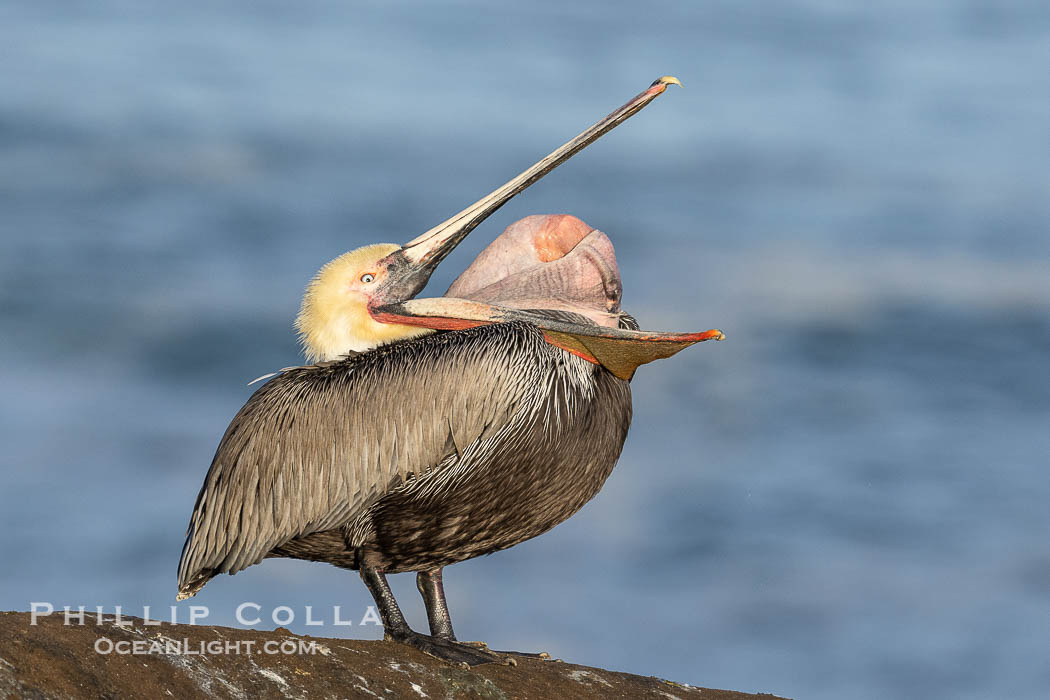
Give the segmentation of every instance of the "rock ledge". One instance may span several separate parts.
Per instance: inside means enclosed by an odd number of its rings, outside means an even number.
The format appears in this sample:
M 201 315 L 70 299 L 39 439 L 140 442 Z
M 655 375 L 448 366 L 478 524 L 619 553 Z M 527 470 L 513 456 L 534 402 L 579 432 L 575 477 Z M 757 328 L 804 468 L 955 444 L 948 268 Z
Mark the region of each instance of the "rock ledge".
M 466 671 L 392 642 L 318 638 L 296 635 L 284 629 L 269 631 L 166 623 L 146 625 L 140 618 L 124 617 L 124 626 L 114 625 L 112 616 L 85 615 L 85 624 L 66 626 L 60 612 L 31 623 L 29 612 L 1 612 L 0 617 L 0 697 L 55 698 L 434 698 L 508 698 L 533 699 L 564 698 L 702 698 L 713 700 L 775 699 L 773 695 L 758 695 L 694 687 L 658 679 L 557 662 L 521 659 L 517 667 L 484 665 Z

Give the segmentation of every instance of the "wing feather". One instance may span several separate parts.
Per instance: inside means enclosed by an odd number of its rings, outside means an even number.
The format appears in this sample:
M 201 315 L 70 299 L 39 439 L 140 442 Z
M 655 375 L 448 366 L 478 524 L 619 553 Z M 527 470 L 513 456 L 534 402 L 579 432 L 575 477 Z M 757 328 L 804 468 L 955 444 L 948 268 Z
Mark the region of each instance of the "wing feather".
M 440 468 L 448 455 L 458 453 L 504 426 L 533 390 L 520 363 L 532 361 L 547 347 L 541 333 L 531 325 L 515 323 L 433 335 L 322 365 L 288 369 L 261 386 L 233 419 L 218 447 L 191 517 L 179 569 L 180 598 L 192 595 L 217 573 L 234 573 L 262 560 L 270 551 L 293 538 L 342 526 L 410 476 Z

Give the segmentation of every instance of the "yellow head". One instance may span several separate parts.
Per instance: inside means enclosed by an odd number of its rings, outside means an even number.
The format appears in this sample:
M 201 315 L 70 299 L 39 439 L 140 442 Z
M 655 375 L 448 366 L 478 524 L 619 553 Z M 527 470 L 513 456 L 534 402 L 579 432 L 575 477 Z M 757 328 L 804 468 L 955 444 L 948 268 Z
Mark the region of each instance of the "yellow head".
M 295 325 L 308 360 L 312 362 L 334 360 L 352 351 L 363 352 L 389 342 L 416 337 L 434 332 L 430 329 L 407 325 L 380 323 L 369 314 L 368 306 L 373 294 L 386 281 L 387 269 L 379 262 L 401 247 L 393 244 L 378 244 L 363 247 L 345 254 L 329 262 L 320 270 L 307 287 Z

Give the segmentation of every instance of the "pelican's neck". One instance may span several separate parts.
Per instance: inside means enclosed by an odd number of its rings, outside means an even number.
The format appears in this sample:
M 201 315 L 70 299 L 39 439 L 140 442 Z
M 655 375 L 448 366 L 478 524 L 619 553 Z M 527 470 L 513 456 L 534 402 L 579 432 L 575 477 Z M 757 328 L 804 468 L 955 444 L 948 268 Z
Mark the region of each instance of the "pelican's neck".
M 365 307 L 350 308 L 344 304 L 341 308 L 308 303 L 307 297 L 296 323 L 305 354 L 309 362 L 316 362 L 336 360 L 351 353 L 367 352 L 385 344 L 418 337 L 434 332 L 430 329 L 408 325 L 381 323 L 372 318 Z

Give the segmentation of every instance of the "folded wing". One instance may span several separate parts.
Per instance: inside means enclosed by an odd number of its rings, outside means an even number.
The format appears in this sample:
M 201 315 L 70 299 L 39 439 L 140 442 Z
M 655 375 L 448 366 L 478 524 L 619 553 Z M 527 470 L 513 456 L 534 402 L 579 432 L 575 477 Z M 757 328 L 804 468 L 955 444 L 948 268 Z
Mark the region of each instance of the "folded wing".
M 259 389 L 235 417 L 222 439 L 197 500 L 188 529 L 179 569 L 179 599 L 191 596 L 217 573 L 234 573 L 262 560 L 271 550 L 296 537 L 341 527 L 406 479 L 438 468 L 444 458 L 499 430 L 522 404 L 522 397 L 535 390 L 514 366 L 528 350 L 512 328 L 497 332 L 437 335 L 415 342 L 400 343 L 341 361 L 286 370 Z

